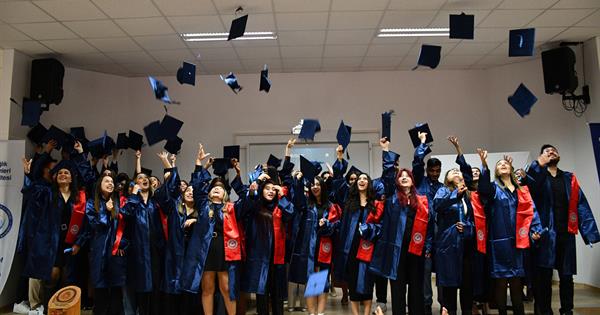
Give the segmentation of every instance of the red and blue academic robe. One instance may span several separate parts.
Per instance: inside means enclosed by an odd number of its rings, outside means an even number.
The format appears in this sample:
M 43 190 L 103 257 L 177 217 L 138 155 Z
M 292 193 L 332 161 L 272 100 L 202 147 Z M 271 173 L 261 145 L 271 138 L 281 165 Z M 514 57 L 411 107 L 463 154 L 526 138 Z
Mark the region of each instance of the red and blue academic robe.
M 556 261 L 556 240 L 557 232 L 554 223 L 554 216 L 553 195 L 548 172 L 546 167 L 542 167 L 534 160 L 528 170 L 529 185 L 543 229 L 547 230 L 533 249 L 534 260 L 536 265 L 541 267 L 561 270 L 564 276 L 575 275 L 577 272 L 575 236 L 580 233 L 583 240 L 586 245 L 600 242 L 600 234 L 588 201 L 579 184 L 575 174 L 566 171 L 562 172 L 569 204 L 568 211 L 568 241 L 562 261 Z

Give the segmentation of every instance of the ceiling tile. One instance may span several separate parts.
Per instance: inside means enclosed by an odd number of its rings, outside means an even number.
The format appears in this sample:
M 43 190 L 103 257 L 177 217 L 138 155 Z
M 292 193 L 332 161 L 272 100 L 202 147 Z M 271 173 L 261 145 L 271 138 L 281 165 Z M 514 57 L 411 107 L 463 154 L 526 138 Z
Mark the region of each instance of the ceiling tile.
M 184 0 L 154 0 L 154 2 L 158 8 L 164 15 L 169 16 L 201 15 L 212 15 L 218 13 L 214 7 L 212 1 Z
M 600 2 L 596 0 L 561 0 L 556 4 L 555 4 L 553 8 L 555 9 L 560 8 L 600 8 Z
M 375 30 L 348 30 L 344 31 L 328 31 L 326 40 L 326 44 L 368 44 L 372 39 L 375 35 Z
M 479 22 L 478 26 L 483 27 L 520 27 L 526 25 L 532 21 L 536 17 L 544 11 L 541 10 L 493 10 L 480 24 Z
M 77 38 L 77 35 L 72 32 L 68 29 L 59 23 L 55 22 L 51 22 L 49 23 L 42 23 L 20 24 L 13 24 L 13 26 L 23 32 L 29 36 L 34 39 L 40 40 L 55 39 L 66 39 Z
M 363 57 L 367 51 L 368 45 L 326 45 L 324 52 L 323 57 L 327 58 L 334 57 Z
M 221 21 L 219 17 L 215 15 L 216 16 L 186 16 L 168 17 L 169 22 L 171 23 L 177 32 L 182 33 L 187 33 L 222 32 L 227 32 Z
M 54 53 L 50 49 L 44 46 L 36 41 L 6 41 L 0 40 L 0 46 L 7 49 L 10 48 L 20 51 L 30 56 L 39 55 L 49 54 Z
M 323 66 L 321 70 L 321 72 L 356 72 L 360 70 L 360 67 L 358 66 L 354 66 L 350 67 L 346 66 L 337 66 L 334 65 L 330 66 Z
M 229 41 L 222 41 L 208 42 L 204 41 L 206 42 L 186 42 L 186 45 L 191 48 L 199 48 L 197 49 L 204 48 L 231 48 L 233 47 L 231 42 Z
M 322 13 L 277 13 L 276 16 L 277 23 L 277 27 L 279 31 L 286 31 L 309 30 L 325 30 L 327 26 L 328 13 L 324 12 Z
M 154 59 L 160 62 L 179 61 L 181 64 L 181 61 L 195 62 L 195 57 L 189 49 L 176 49 L 172 50 L 152 50 L 147 52 L 154 57 Z
M 361 65 L 362 59 L 361 57 L 345 57 L 343 58 L 323 58 L 323 67 L 357 67 Z
M 479 60 L 476 64 L 477 65 L 487 65 L 491 66 L 502 65 L 510 63 L 515 62 L 515 58 L 511 58 L 506 55 L 502 56 L 503 55 L 488 55 Z
M 391 45 L 404 44 L 408 44 L 417 42 L 418 38 L 416 37 L 388 37 L 384 38 L 380 37 L 374 37 L 372 43 L 372 44 L 379 45 Z
M 236 49 L 240 59 L 254 59 L 263 58 L 267 59 L 272 58 L 280 58 L 279 49 L 278 47 L 241 47 Z
M 137 51 L 142 50 L 134 41 L 127 37 L 122 38 L 108 38 L 90 39 L 87 41 L 98 49 L 103 52 L 118 52 L 133 51 Z
M 498 9 L 546 9 L 552 6 L 558 0 L 537 0 L 533 1 L 515 0 L 504 0 Z
M 0 41 L 11 41 L 26 40 L 30 40 L 31 38 L 19 31 L 6 24 L 2 24 L 4 25 L 0 25 Z
M 401 57 L 367 57 L 363 59 L 362 67 L 389 67 L 390 70 L 396 67 L 401 62 L 403 58 Z
M 161 14 L 150 0 L 127 0 L 127 5 L 124 5 L 122 0 L 92 0 L 96 5 L 112 18 L 130 18 L 151 17 L 160 16 Z
M 278 34 L 278 41 L 281 46 L 306 45 L 318 45 L 323 44 L 325 39 L 326 31 L 279 31 Z
M 508 40 L 509 36 L 509 28 L 482 28 L 476 27 L 475 30 L 474 37 L 476 42 L 498 42 Z
M 453 55 L 449 55 L 447 56 L 446 56 L 441 60 L 440 65 L 455 66 L 466 66 L 471 65 L 475 63 L 480 59 L 484 56 L 483 55 L 473 56 Z
M 505 42 L 490 52 L 490 55 L 499 55 L 508 56 L 508 42 Z
M 112 74 L 122 76 L 126 76 L 130 73 L 121 66 L 117 64 L 103 64 L 101 65 L 81 65 L 77 67 L 80 69 L 108 74 Z
M 535 33 L 535 41 L 538 42 L 545 42 L 550 40 L 560 33 L 566 30 L 566 28 L 564 27 L 542 27 L 540 28 L 536 28 Z
M 242 59 L 241 62 L 247 71 L 256 71 L 257 75 L 262 70 L 265 64 L 267 64 L 270 73 L 276 69 L 282 69 L 282 64 L 281 59 L 266 59 L 260 58 L 262 59 Z
M 437 12 L 433 10 L 421 10 L 419 11 L 385 11 L 384 16 L 381 22 L 381 28 L 402 28 L 427 27 L 434 18 Z
M 78 65 L 103 65 L 115 63 L 103 54 L 99 53 L 84 53 L 86 54 L 78 53 L 72 53 L 70 54 L 62 54 L 60 57 L 61 61 L 69 64 Z
M 187 48 L 184 42 L 179 35 L 160 35 L 158 36 L 139 36 L 133 38 L 139 45 L 148 50 L 171 49 Z
M 292 69 L 313 68 L 320 68 L 321 66 L 322 59 L 320 58 L 290 58 L 288 59 L 284 59 L 283 61 L 285 70 L 286 69 Z
M 271 13 L 268 14 L 254 14 L 250 15 L 248 19 L 246 28 L 246 32 L 259 31 L 275 31 L 274 15 Z M 222 15 L 223 21 L 227 24 L 229 23 L 226 18 Z
M 154 62 L 153 58 L 145 52 L 141 51 L 136 52 L 112 52 L 105 54 L 109 57 L 114 60 L 118 63 L 122 64 L 145 63 L 149 63 Z
M 450 53 L 452 55 L 485 55 L 497 47 L 502 43 L 498 42 L 481 43 L 462 41 L 453 48 Z
M 97 49 L 96 49 L 83 40 L 79 39 L 68 39 L 66 40 L 51 40 L 41 41 L 42 44 L 57 52 L 62 54 L 73 53 L 86 53 L 97 52 Z
M 391 0 L 388 10 L 436 10 L 440 9 L 442 5 L 447 1 L 445 0 L 421 0 L 417 1 L 407 0 Z
M 476 1 L 449 1 L 444 5 L 443 9 L 448 10 L 459 10 L 464 11 L 478 9 L 493 9 L 497 7 L 503 0 L 478 0 Z
M 382 16 L 383 11 L 364 11 L 360 12 L 332 12 L 329 19 L 329 29 L 332 30 L 359 29 L 372 29 L 378 26 Z
M 282 58 L 286 59 L 289 58 L 320 58 L 323 53 L 323 46 L 319 45 L 317 46 L 284 46 L 280 47 Z
M 201 62 L 204 68 L 209 72 L 213 72 L 221 74 L 227 74 L 228 72 L 239 73 L 244 71 L 244 68 L 239 61 L 240 60 L 226 60 L 204 61 Z M 244 86 L 244 82 L 239 81 L 240 85 Z M 223 86 L 225 88 L 227 87 L 224 83 Z
M 132 36 L 157 35 L 174 34 L 175 32 L 172 28 L 168 23 L 165 18 L 161 17 L 153 17 L 149 18 L 120 19 L 114 21 L 122 27 L 125 32 Z
M 158 72 L 163 73 L 164 69 L 159 63 L 153 62 L 148 62 L 146 63 L 121 64 L 125 69 L 134 74 L 150 75 L 154 75 Z
M 370 0 L 366 1 L 362 0 L 332 0 L 332 6 L 331 11 L 357 11 L 378 10 L 382 10 L 386 9 L 389 0 Z
M 78 20 L 83 20 L 102 19 L 107 17 L 93 4 L 87 0 L 45 0 L 41 1 L 34 1 L 34 4 L 38 6 L 58 20 L 62 21 L 71 20 L 71 21 Z
M 571 26 L 577 23 L 585 17 L 591 14 L 595 9 L 564 9 L 562 10 L 549 10 L 545 12 L 530 23 L 529 25 L 535 27 L 553 27 L 564 26 L 566 27 Z
M 230 47 L 226 48 L 210 48 L 194 49 L 194 55 L 198 58 L 199 55 L 199 60 L 224 60 L 237 59 L 238 57 L 235 51 Z
M 600 10 L 587 17 L 583 20 L 577 24 L 577 26 L 586 27 L 600 27 Z
M 331 0 L 306 0 L 302 1 L 294 0 L 274 0 L 275 12 L 309 12 L 328 11 L 329 9 Z
M 233 47 L 237 48 L 240 47 L 245 47 L 270 46 L 274 46 L 278 45 L 278 41 L 276 40 L 271 39 L 265 40 L 237 40 L 237 39 L 231 41 Z
M 600 27 L 593 28 L 581 27 L 571 27 L 551 40 L 556 41 L 566 41 L 564 40 L 573 41 L 583 41 L 589 39 L 593 37 L 600 36 Z
M 50 16 L 34 5 L 28 1 L 10 1 L 6 2 L 0 2 L 0 20 L 1 20 L 7 23 L 25 23 L 48 22 L 54 21 L 54 19 Z
M 80 36 L 86 38 L 97 38 L 118 37 L 122 37 L 127 35 L 112 21 L 108 20 L 95 20 L 91 21 L 83 21 L 63 22 L 64 25 Z
M 233 19 L 236 9 L 242 5 L 244 10 L 243 14 L 250 14 L 251 19 L 252 14 L 273 12 L 271 4 L 271 0 L 246 0 L 242 1 L 238 0 L 218 0 L 213 2 L 221 14 L 230 14 Z
M 397 57 L 405 56 L 410 50 L 413 45 L 412 42 L 408 44 L 404 44 L 382 45 L 371 45 L 368 50 L 366 56 L 369 57 L 390 57 L 399 56 Z

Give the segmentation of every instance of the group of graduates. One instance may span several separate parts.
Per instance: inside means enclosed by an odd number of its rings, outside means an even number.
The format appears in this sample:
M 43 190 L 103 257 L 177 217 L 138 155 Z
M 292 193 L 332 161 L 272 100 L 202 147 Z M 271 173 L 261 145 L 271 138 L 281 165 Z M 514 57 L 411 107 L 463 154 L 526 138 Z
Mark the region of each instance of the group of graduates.
M 164 152 L 157 154 L 164 167 L 164 178 L 157 178 L 141 167 L 141 152 L 136 152 L 136 171 L 132 179 L 117 169 L 118 152 L 98 170 L 78 141 L 72 148 L 63 147 L 63 159 L 58 163 L 50 157 L 57 144 L 53 139 L 40 148 L 32 160 L 24 159 L 23 218 L 19 233 L 18 251 L 24 258 L 23 279 L 27 279 L 30 310 L 41 312 L 54 292 L 65 285 L 77 284 L 93 288 L 93 314 L 213 314 L 218 304 L 224 305 L 223 314 L 245 314 L 253 293 L 258 314 L 283 314 L 286 298 L 289 310 L 294 310 L 295 284 L 305 285 L 312 274 L 328 269 L 330 279 L 320 295 L 305 298 L 308 314 L 325 314 L 330 286 L 341 286 L 345 292 L 342 303 L 349 298 L 353 315 L 370 314 L 375 287 L 380 311 L 385 310 L 388 282 L 391 288 L 392 314 L 431 314 L 431 273 L 435 271 L 439 303 L 450 314 L 457 314 L 457 290 L 460 294 L 461 314 L 471 314 L 474 301 L 490 303 L 502 314 L 507 314 L 507 291 L 509 287 L 513 314 L 524 314 L 523 289 L 526 278 L 532 279 L 536 315 L 551 314 L 552 272 L 557 268 L 560 278 L 561 314 L 573 314 L 573 276 L 576 272 L 575 237 L 579 232 L 587 245 L 600 241 L 600 236 L 591 210 L 574 174 L 558 169 L 560 155 L 555 147 L 544 144 L 538 158 L 526 170 L 515 170 L 508 155 L 489 168 L 486 150 L 477 149 L 482 167 L 473 167 L 465 161 L 457 137 L 447 138 L 456 147 L 458 168 L 448 170 L 440 183 L 441 162 L 436 158 L 424 159 L 431 152 L 424 133 L 419 133 L 420 145 L 416 148 L 411 170 L 398 165 L 399 155 L 391 151 L 388 139 L 380 139 L 383 171 L 377 179 L 347 164 L 340 144 L 335 163 L 322 172 L 319 162 L 311 162 L 317 175 L 295 170 L 291 155 L 296 139 L 287 142 L 284 160 L 257 166 L 244 184 L 237 159 L 229 161 L 237 176 L 231 181 L 225 173 L 210 175 L 215 161 L 200 143 L 190 181 L 183 180 L 174 157 Z M 232 189 L 238 197 L 235 202 L 229 198 Z

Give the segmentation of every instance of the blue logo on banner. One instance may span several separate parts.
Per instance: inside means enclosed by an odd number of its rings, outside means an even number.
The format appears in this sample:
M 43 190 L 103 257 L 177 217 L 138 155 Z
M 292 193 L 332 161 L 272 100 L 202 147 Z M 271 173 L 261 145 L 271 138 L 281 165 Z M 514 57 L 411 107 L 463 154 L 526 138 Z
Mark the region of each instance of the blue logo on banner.
M 589 123 L 591 135 L 592 142 L 595 158 L 598 175 L 598 176 L 600 180 L 600 123 Z
M 1 204 L 0 205 L 0 239 L 4 237 L 9 233 L 13 223 L 13 218 L 11 213 L 9 209 L 5 206 Z

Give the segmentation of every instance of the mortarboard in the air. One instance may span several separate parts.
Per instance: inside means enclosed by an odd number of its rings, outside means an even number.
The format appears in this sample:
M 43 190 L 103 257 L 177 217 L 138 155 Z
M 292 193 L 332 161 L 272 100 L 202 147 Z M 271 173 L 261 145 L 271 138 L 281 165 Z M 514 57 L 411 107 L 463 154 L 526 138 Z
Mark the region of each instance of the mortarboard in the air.
M 236 94 L 242 90 L 243 88 L 244 87 L 240 86 L 237 80 L 237 77 L 231 72 L 225 77 L 224 78 L 221 74 L 220 76 L 221 80 L 222 80 L 229 86 L 232 91 Z
M 56 164 L 50 171 L 52 175 L 56 174 L 62 169 L 66 169 L 70 171 L 72 176 L 77 175 L 72 173 L 77 170 L 74 164 L 71 160 L 62 160 Z
M 162 139 L 171 140 L 169 139 L 175 138 L 178 134 L 184 123 L 184 122 L 178 119 L 168 115 L 165 115 L 162 120 L 160 124 L 160 130 Z
M 148 176 L 148 177 L 152 176 L 152 170 L 147 168 L 141 167 L 141 172 L 139 172 Z
M 258 178 L 263 172 L 263 169 L 261 164 L 258 164 L 254 169 L 254 170 L 248 173 L 249 183 L 255 182 Z
M 103 154 L 106 155 L 110 155 L 115 147 L 116 144 L 113 138 L 108 135 L 106 130 L 104 131 L 103 142 Z
M 107 143 L 109 142 L 107 139 L 108 136 L 106 132 L 105 132 L 102 137 L 93 140 L 88 143 L 88 149 L 93 158 L 100 158 L 104 156 L 105 155 L 110 154 L 110 150 L 107 150 Z M 114 141 L 113 144 L 114 146 Z
M 42 111 L 42 105 L 40 101 L 36 100 L 32 100 L 24 99 L 22 106 L 22 115 L 21 126 L 27 126 L 32 127 L 38 124 Z
M 534 56 L 535 28 L 529 28 L 527 29 L 520 29 L 510 30 L 509 35 L 509 57 L 528 56 Z
M 61 149 L 63 145 L 67 144 L 69 139 L 69 135 L 61 129 L 56 127 L 57 126 L 52 125 L 48 130 L 48 131 L 44 136 L 42 140 L 42 142 L 46 143 L 51 140 L 55 140 L 57 143 L 56 149 L 59 150 Z
M 450 29 L 449 34 L 449 38 L 454 39 L 474 39 L 474 15 L 468 15 L 463 12 L 459 15 L 453 14 L 449 15 L 449 27 Z
M 304 156 L 300 155 L 300 166 L 304 179 L 305 179 L 312 185 L 315 176 L 319 173 L 314 163 L 305 158 Z
M 228 37 L 228 41 L 236 38 L 241 37 L 244 35 L 248 18 L 248 14 L 240 17 L 233 20 L 232 20 Z
M 183 62 L 183 66 L 179 68 L 176 75 L 177 81 L 181 84 L 188 84 L 194 86 L 195 86 L 196 66 L 196 65 L 191 63 L 185 62 Z
M 235 158 L 235 159 L 239 161 L 240 157 L 240 146 L 238 145 L 233 145 L 229 146 L 224 146 L 223 149 L 223 157 L 226 159 L 230 160 Z
M 27 136 L 31 141 L 37 144 L 41 144 L 43 143 L 43 139 L 45 135 L 48 131 L 48 129 L 40 123 L 38 123 L 38 124 L 28 131 Z
M 419 66 L 426 66 L 432 68 L 430 69 L 434 69 L 439 65 L 441 57 L 441 46 L 431 45 L 427 45 L 423 44 L 421 48 L 417 64 L 412 70 L 415 70 Z
M 351 138 L 351 127 L 345 124 L 344 125 L 343 119 L 340 124 L 338 129 L 336 138 L 338 143 L 339 144 L 343 146 L 344 150 L 347 148 L 350 142 Z
M 161 134 L 161 122 L 157 120 L 152 122 L 143 128 L 148 144 L 149 145 L 151 146 L 163 140 L 165 140 L 164 139 Z
M 525 85 L 521 83 L 513 95 L 508 97 L 508 102 L 517 112 L 521 117 L 523 117 L 529 114 L 532 107 L 537 101 L 538 99 Z
M 214 174 L 220 176 L 224 176 L 227 172 L 231 165 L 231 161 L 229 159 L 221 158 L 216 158 L 218 159 L 214 159 L 213 166 L 212 164 Z
M 165 143 L 164 148 L 166 151 L 172 154 L 178 154 L 181 149 L 181 148 L 183 141 L 180 137 L 176 136 L 175 137 L 170 139 Z
M 268 159 L 267 161 L 267 165 L 270 166 L 277 168 L 281 165 L 282 161 L 283 160 L 278 158 L 272 154 L 270 154 Z
M 319 121 L 315 119 L 304 119 L 300 133 L 298 136 L 299 139 L 312 140 L 314 141 L 314 137 L 316 133 L 321 131 L 321 127 Z
M 128 149 L 129 147 L 129 141 L 128 137 L 126 133 L 118 133 L 117 138 L 115 149 Z
M 304 296 L 307 297 L 317 296 L 323 294 L 328 281 L 329 270 L 324 270 L 311 274 L 308 278 L 305 291 Z
M 84 127 L 71 127 L 70 130 L 70 134 L 73 138 L 75 141 L 79 141 L 81 143 L 82 147 L 84 150 L 84 152 L 87 152 L 87 146 L 89 142 L 90 141 L 86 138 L 85 131 Z
M 168 88 L 160 81 L 150 76 L 148 78 L 153 92 L 156 99 L 160 100 L 165 103 L 169 104 L 172 103 L 172 102 L 168 94 Z
M 268 76 L 268 68 L 266 64 L 265 63 L 264 68 L 261 72 L 260 79 L 259 91 L 265 91 L 267 94 L 270 90 L 271 86 L 271 81 Z
M 129 148 L 130 148 L 137 151 L 137 150 L 141 150 L 143 143 L 143 136 L 140 134 L 132 130 L 129 130 L 128 136 L 129 144 Z
M 391 116 L 393 113 L 392 111 L 388 111 L 381 114 L 382 118 L 382 133 L 380 137 L 385 138 L 389 141 L 391 141 Z
M 421 142 L 418 136 L 418 132 L 423 132 L 427 133 L 426 138 L 426 143 L 430 143 L 434 141 L 433 140 L 431 132 L 429 127 L 427 123 L 418 123 L 420 124 L 416 124 L 414 128 L 410 129 L 408 132 L 411 139 L 412 143 L 415 148 L 419 146 Z

